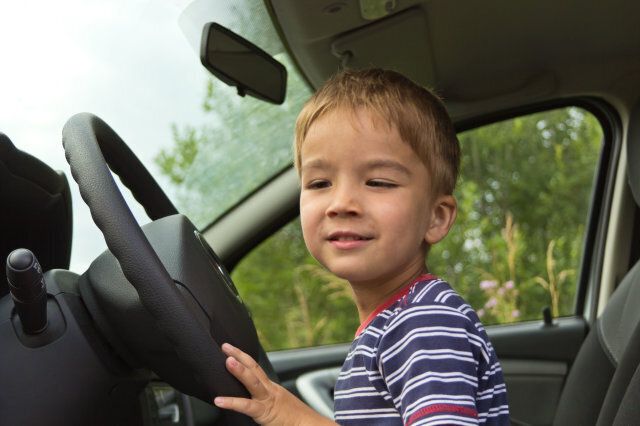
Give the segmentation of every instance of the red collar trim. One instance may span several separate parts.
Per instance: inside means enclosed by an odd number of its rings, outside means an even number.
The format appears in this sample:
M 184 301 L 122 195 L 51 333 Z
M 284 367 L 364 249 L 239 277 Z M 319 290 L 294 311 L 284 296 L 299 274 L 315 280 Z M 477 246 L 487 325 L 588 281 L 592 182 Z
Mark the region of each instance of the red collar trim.
M 416 278 L 407 285 L 404 286 L 391 296 L 384 302 L 375 309 L 361 324 L 358 328 L 355 334 L 355 337 L 359 336 L 377 315 L 383 311 L 408 294 L 413 285 L 420 281 L 436 279 L 435 275 L 429 274 L 422 274 Z

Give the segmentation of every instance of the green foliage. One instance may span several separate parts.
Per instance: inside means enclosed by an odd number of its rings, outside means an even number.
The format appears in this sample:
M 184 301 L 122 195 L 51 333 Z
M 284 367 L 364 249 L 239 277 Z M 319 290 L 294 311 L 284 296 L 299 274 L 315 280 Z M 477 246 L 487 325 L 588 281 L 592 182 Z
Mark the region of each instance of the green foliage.
M 179 185 L 183 183 L 188 172 L 195 159 L 198 152 L 198 148 L 202 143 L 195 129 L 189 127 L 181 134 L 175 125 L 172 128 L 173 138 L 176 144 L 171 151 L 167 151 L 163 150 L 157 155 L 155 160 L 161 170 L 161 172 L 170 178 L 172 183 Z
M 233 205 L 244 195 L 250 192 L 290 163 L 293 129 L 296 115 L 309 94 L 308 88 L 301 79 L 290 78 L 286 103 L 278 107 L 253 98 L 236 96 L 235 90 L 214 79 L 207 81 L 203 109 L 211 118 L 209 123 L 200 127 L 194 127 L 189 125 L 175 126 L 173 130 L 175 145 L 168 149 L 164 149 L 156 156 L 155 161 L 176 186 L 176 203 L 179 209 L 187 214 L 197 226 L 202 227 Z M 286 57 L 280 59 L 287 64 Z
M 578 108 L 564 108 L 517 118 L 476 129 L 460 135 L 463 154 L 461 176 L 456 193 L 459 203 L 458 219 L 447 239 L 432 249 L 429 259 L 431 269 L 450 280 L 475 308 L 488 314 L 482 319 L 487 323 L 512 321 L 516 319 L 492 315 L 485 307 L 492 297 L 480 288 L 481 281 L 492 280 L 502 284 L 512 280 L 518 293 L 516 307 L 518 320 L 539 318 L 542 307 L 551 306 L 555 315 L 570 315 L 573 311 L 576 283 L 593 180 L 602 138 L 600 125 L 592 115 Z M 514 234 L 509 237 L 505 235 L 511 227 Z
M 185 125 L 173 125 L 174 146 L 160 151 L 154 160 L 164 174 L 175 184 L 174 202 L 180 211 L 188 215 L 197 226 L 202 228 L 269 178 L 290 164 L 295 117 L 310 94 L 309 88 L 296 71 L 274 30 L 263 4 L 254 0 L 229 5 L 231 15 L 236 20 L 226 24 L 233 30 L 256 43 L 285 65 L 288 70 L 286 101 L 283 105 L 274 105 L 249 97 L 238 97 L 236 89 L 213 78 L 206 81 L 202 107 L 209 119 L 205 125 L 199 126 Z
M 267 350 L 343 342 L 351 340 L 358 325 L 358 315 L 351 298 L 348 284 L 327 272 L 309 255 L 303 242 L 299 220 L 295 220 L 265 241 L 245 258 L 234 270 L 232 277 L 245 302 L 250 307 L 262 343 Z

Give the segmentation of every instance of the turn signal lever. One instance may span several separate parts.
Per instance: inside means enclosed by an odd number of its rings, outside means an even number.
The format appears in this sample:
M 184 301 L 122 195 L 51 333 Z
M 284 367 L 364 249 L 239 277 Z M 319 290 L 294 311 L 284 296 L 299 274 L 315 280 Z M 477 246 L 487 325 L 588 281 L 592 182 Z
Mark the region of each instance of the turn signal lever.
M 26 249 L 17 249 L 8 254 L 6 266 L 6 274 L 10 292 L 25 334 L 39 334 L 47 328 L 47 293 L 41 266 L 33 253 Z

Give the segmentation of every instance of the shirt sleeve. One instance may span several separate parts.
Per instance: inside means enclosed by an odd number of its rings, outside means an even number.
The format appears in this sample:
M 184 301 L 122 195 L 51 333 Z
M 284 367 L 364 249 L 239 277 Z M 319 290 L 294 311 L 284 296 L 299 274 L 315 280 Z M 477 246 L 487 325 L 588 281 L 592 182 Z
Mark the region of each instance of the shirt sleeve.
M 394 404 L 400 413 L 405 425 L 423 425 L 446 424 L 473 425 L 478 424 L 478 413 L 476 405 L 476 394 L 478 387 L 478 359 L 485 351 L 482 340 L 476 334 L 469 318 L 454 308 L 440 305 L 412 306 L 402 310 L 389 322 L 380 339 L 377 355 L 379 369 Z

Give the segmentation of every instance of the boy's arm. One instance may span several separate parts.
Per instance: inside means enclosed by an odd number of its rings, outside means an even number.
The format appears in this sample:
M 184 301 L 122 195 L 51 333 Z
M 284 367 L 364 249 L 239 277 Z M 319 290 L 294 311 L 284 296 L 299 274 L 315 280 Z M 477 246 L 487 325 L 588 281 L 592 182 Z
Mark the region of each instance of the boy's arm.
M 293 426 L 304 425 L 337 425 L 334 422 L 319 414 L 306 405 L 283 387 L 271 381 L 256 361 L 247 354 L 229 344 L 222 344 L 222 350 L 228 357 L 226 361 L 226 367 L 247 389 L 251 395 L 251 399 L 232 397 L 218 397 L 214 398 L 214 404 L 220 408 L 233 410 L 251 417 L 260 425 L 289 425 Z

